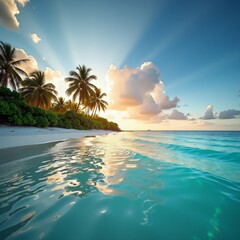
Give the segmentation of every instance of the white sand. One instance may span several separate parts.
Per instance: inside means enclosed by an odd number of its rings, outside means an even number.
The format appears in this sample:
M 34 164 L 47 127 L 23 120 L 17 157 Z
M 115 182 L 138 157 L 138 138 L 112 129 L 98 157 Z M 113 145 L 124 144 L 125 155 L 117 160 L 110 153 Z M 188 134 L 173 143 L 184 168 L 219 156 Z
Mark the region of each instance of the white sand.
M 24 127 L 18 127 L 0 126 L 0 149 L 12 147 L 31 145 L 46 143 L 59 141 L 63 141 L 67 139 L 74 138 L 81 138 L 87 136 L 94 136 L 103 135 L 111 132 L 112 131 L 100 130 L 77 130 L 73 129 L 51 128 Z

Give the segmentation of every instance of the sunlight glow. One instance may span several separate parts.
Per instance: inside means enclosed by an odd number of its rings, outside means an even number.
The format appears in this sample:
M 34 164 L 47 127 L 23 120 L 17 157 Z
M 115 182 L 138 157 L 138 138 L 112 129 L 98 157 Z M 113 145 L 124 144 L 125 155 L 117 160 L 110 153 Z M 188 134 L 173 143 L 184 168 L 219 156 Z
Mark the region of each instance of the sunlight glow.
M 84 13 L 80 18 L 79 23 L 75 23 L 74 19 L 66 18 L 66 9 L 62 9 L 61 6 L 57 6 L 60 25 L 63 30 L 64 35 L 62 36 L 65 40 L 67 52 L 71 55 L 68 61 L 73 68 L 79 64 L 84 64 L 94 69 L 93 74 L 97 75 L 99 84 L 102 89 L 106 87 L 105 77 L 110 65 L 113 64 L 119 66 L 123 61 L 134 46 L 137 41 L 144 31 L 154 15 L 156 11 L 153 4 L 147 6 L 140 11 L 135 12 L 136 16 L 129 21 L 122 18 L 120 13 L 110 12 L 108 14 L 107 21 L 99 17 L 102 13 L 103 9 L 91 9 L 91 14 L 94 17 L 88 18 L 87 16 L 88 12 Z M 131 2 L 126 10 L 131 15 L 135 6 L 131 6 Z M 117 24 L 113 26 L 112 23 L 111 18 L 118 18 L 118 17 L 122 19 L 118 21 L 114 20 Z M 84 25 L 88 26 L 87 28 L 81 25 L 81 19 L 84 19 Z M 130 35 L 128 29 L 130 26 L 132 30 Z M 108 31 L 108 35 L 101 34 Z
M 169 33 L 164 37 L 160 36 L 162 37 L 159 40 L 159 45 L 154 48 L 153 49 L 142 61 L 145 61 L 145 59 L 153 59 L 160 55 L 162 51 L 164 51 L 169 47 L 179 38 L 192 26 L 202 17 L 203 7 L 204 6 L 198 5 L 197 4 L 196 11 L 190 11 L 188 15 L 189 16 L 185 16 L 184 20 L 180 21 L 175 27 L 176 28 L 171 29 Z M 204 9 L 205 15 L 209 10 L 210 8 L 206 9 Z
M 172 89 L 184 84 L 185 84 L 190 81 L 205 74 L 209 74 L 210 73 L 214 70 L 220 68 L 233 61 L 240 57 L 239 56 L 239 52 L 237 51 L 233 51 L 235 52 L 231 52 L 224 55 L 220 58 L 217 59 L 210 64 L 209 63 L 203 67 L 196 70 L 197 71 L 192 72 L 187 75 L 173 81 L 169 84 L 168 83 L 167 90 Z

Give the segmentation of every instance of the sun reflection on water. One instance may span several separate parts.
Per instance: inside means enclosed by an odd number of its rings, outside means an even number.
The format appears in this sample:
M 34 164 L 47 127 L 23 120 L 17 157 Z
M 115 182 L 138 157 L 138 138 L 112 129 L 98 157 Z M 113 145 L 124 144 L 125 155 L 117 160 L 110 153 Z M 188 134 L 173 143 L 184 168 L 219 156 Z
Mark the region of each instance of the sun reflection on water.
M 184 224 L 199 223 L 204 226 L 204 230 L 194 232 L 198 227 L 190 233 L 185 230 L 186 239 L 203 239 L 202 232 L 207 239 L 217 239 L 225 223 L 229 227 L 234 209 L 239 210 L 239 184 L 197 169 L 200 163 L 194 157 L 199 156 L 194 145 L 190 152 L 184 145 L 182 152 L 178 144 L 172 145 L 167 138 L 168 144 L 164 145 L 164 139 L 160 145 L 155 137 L 150 147 L 148 142 L 144 143 L 148 138 L 139 134 L 120 133 L 119 135 L 112 134 L 99 138 L 90 137 L 82 140 L 74 140 L 58 143 L 53 147 L 49 147 L 43 155 L 25 162 L 17 172 L 13 172 L 7 176 L 1 176 L 0 187 L 0 236 L 6 238 L 13 233 L 20 236 L 32 231 L 36 232 L 36 238 L 45 238 L 53 225 L 64 223 L 68 222 L 70 216 L 79 221 L 83 219 L 82 226 L 99 225 L 103 222 L 113 218 L 120 223 L 126 222 L 132 226 L 136 223 L 142 228 L 165 226 L 166 230 L 170 226 L 178 231 Z M 201 163 L 202 170 L 207 170 L 204 158 Z M 211 164 L 214 165 L 214 159 L 211 154 Z M 230 205 L 231 215 L 226 211 Z M 78 232 L 78 227 L 73 230 Z M 38 222 L 42 222 L 39 228 Z

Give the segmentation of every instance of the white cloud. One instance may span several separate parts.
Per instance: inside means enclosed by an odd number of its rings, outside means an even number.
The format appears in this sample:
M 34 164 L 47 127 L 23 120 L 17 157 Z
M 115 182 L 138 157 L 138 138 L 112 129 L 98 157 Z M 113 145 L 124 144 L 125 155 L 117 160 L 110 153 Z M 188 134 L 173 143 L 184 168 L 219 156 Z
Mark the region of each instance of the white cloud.
M 157 115 L 155 115 L 148 120 L 149 123 L 159 123 L 164 121 L 166 124 L 168 121 L 168 115 L 163 112 L 161 112 Z
M 34 71 L 39 70 L 37 61 L 36 61 L 34 57 L 30 55 L 26 55 L 28 54 L 22 49 L 16 49 L 16 59 L 28 59 L 30 60 L 25 63 L 21 63 L 19 67 L 21 68 L 29 74 L 33 72 Z M 50 82 L 52 82 L 58 79 L 62 79 L 64 78 L 60 71 L 56 71 L 48 67 L 46 67 L 46 69 L 44 71 L 46 76 L 46 80 Z
M 186 113 L 186 118 L 191 121 L 194 121 L 195 119 L 189 112 L 187 115 Z
M 177 106 L 179 99 L 176 97 L 171 101 L 164 91 L 164 86 L 163 82 L 159 78 L 159 70 L 154 64 L 150 62 L 146 62 L 139 67 L 135 69 L 130 68 L 126 66 L 122 69 L 118 69 L 118 68 L 114 66 L 110 66 L 107 76 L 110 91 L 108 95 L 110 100 L 110 109 L 115 110 L 123 110 L 127 112 L 130 118 L 134 119 L 138 119 L 152 121 L 165 119 L 165 116 L 162 112 L 162 110 L 171 109 Z
M 183 113 L 175 109 L 173 109 L 169 116 L 169 119 L 176 120 L 187 120 L 187 116 Z
M 56 86 L 56 90 L 57 90 L 59 96 L 65 96 L 65 90 L 67 89 L 68 85 L 64 80 L 64 77 L 60 71 L 57 71 L 52 69 L 48 67 L 46 67 L 45 72 L 44 70 L 45 74 L 46 81 L 52 83 Z
M 130 106 L 137 106 L 143 103 L 144 98 L 145 94 L 153 90 L 155 86 L 159 81 L 159 72 L 152 63 L 144 63 L 140 68 L 132 69 L 126 66 L 122 69 L 118 69 L 118 68 L 114 66 L 110 66 L 108 73 L 109 84 L 111 89 L 109 96 L 111 100 L 111 104 L 113 109 L 117 109 L 122 110 L 126 109 Z
M 240 114 L 240 110 L 230 109 L 220 112 L 218 118 L 221 119 L 232 119 L 238 117 Z
M 37 43 L 41 41 L 41 38 L 35 33 L 31 34 L 30 36 L 33 42 L 37 44 Z
M 216 119 L 216 113 L 213 112 L 213 106 L 211 105 L 210 104 L 207 108 L 203 117 L 201 117 L 201 119 L 206 120 Z
M 38 69 L 38 65 L 37 62 L 33 56 L 29 55 L 27 55 L 27 53 L 22 49 L 16 49 L 16 59 L 28 59 L 30 60 L 25 63 L 22 63 L 19 67 L 23 69 L 23 70 L 29 74 L 32 72 L 37 70 Z
M 156 102 L 160 107 L 163 110 L 171 109 L 176 107 L 178 102 L 180 101 L 179 98 L 175 97 L 174 98 L 173 100 L 170 100 L 168 96 L 165 93 L 164 89 L 164 85 L 162 81 L 161 81 L 157 84 L 156 84 L 154 89 L 152 93 L 153 96 Z
M 156 104 L 153 98 L 150 94 L 146 94 L 144 97 L 143 103 L 140 105 L 133 107 L 128 108 L 127 111 L 129 115 L 129 117 L 134 119 L 135 118 L 143 120 L 151 120 L 152 118 L 153 117 L 158 115 L 161 111 L 160 107 Z
M 197 119 L 197 120 L 190 122 L 194 125 L 196 125 L 200 127 L 211 126 L 215 125 L 211 122 L 202 120 L 203 119 Z
M 58 80 L 63 80 L 64 78 L 60 71 L 56 71 L 48 67 L 47 66 L 44 72 L 45 72 L 46 81 L 51 82 Z
M 61 96 L 64 96 L 66 88 L 67 88 L 67 83 L 65 83 L 64 78 L 61 72 L 59 71 L 54 70 L 48 67 L 46 67 L 44 71 L 45 73 L 45 77 L 47 82 L 49 82 L 53 83 L 56 87 Z M 26 55 L 28 54 L 22 49 L 16 49 L 16 59 L 28 59 L 30 60 L 25 63 L 20 64 L 19 67 L 21 68 L 30 75 L 33 71 L 39 70 L 38 64 L 34 57 L 30 55 Z
M 26 3 L 30 1 L 31 0 L 16 0 L 16 2 L 20 3 L 23 8 L 26 4 Z
M 29 2 L 29 0 L 0 0 L 0 22 L 4 27 L 16 30 L 19 28 L 19 24 L 18 20 L 16 16 L 17 15 L 20 13 L 18 6 L 19 3 L 22 6 L 20 7 L 24 7 L 27 2 Z

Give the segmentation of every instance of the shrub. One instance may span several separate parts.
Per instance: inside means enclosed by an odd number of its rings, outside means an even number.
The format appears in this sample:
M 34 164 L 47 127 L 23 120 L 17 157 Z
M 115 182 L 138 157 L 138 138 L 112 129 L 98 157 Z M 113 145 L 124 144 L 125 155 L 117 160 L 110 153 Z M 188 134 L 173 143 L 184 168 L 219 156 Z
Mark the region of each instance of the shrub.
M 35 117 L 36 124 L 35 125 L 35 126 L 40 127 L 48 127 L 50 123 L 48 122 L 50 121 L 46 120 L 48 119 L 42 116 L 39 116 Z
M 1 101 L 0 99 L 0 116 L 3 115 L 1 116 L 6 115 L 8 115 L 6 116 L 10 115 L 10 111 L 9 104 L 5 101 Z
M 56 113 L 50 111 L 46 111 L 46 115 L 47 119 L 49 122 L 50 126 L 54 126 L 53 127 L 57 126 L 58 121 L 58 117 Z
M 31 113 L 30 112 L 28 113 L 23 117 L 23 122 L 22 120 L 23 125 L 30 126 L 35 126 L 36 125 L 36 121 L 33 117 Z
M 15 125 L 22 125 L 22 118 L 20 116 L 16 115 L 12 115 L 8 117 L 9 122 Z
M 52 111 L 30 106 L 25 102 L 20 94 L 5 87 L 0 87 L 0 123 L 14 125 L 34 126 L 41 127 L 46 127 L 50 126 L 66 128 L 73 128 L 82 130 L 85 129 L 102 129 L 118 131 L 120 130 L 117 124 L 112 122 L 108 122 L 106 118 L 96 117 L 93 118 L 82 113 L 77 113 L 74 111 L 69 111 L 64 114 L 59 114 L 52 112 Z

